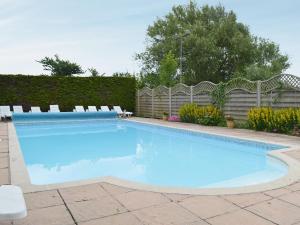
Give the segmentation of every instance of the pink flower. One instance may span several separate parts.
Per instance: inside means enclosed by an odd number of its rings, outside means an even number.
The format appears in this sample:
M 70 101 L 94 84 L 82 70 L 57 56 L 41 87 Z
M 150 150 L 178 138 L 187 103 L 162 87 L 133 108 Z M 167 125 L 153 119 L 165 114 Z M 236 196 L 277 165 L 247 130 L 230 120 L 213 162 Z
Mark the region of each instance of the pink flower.
M 180 120 L 181 119 L 177 116 L 173 115 L 174 116 L 170 116 L 168 119 L 168 121 L 175 122 L 179 122 Z

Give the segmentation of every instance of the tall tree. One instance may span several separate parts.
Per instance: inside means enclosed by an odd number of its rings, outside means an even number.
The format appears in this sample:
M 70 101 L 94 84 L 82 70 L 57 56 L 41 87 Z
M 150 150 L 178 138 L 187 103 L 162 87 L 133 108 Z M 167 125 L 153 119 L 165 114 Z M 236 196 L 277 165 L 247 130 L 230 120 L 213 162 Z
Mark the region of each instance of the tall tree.
M 46 57 L 45 57 L 39 61 L 36 61 L 40 63 L 41 63 L 44 69 L 45 70 L 50 71 L 52 76 L 71 76 L 74 74 L 80 74 L 84 73 L 84 72 L 79 64 L 73 63 L 68 60 L 64 60 L 60 59 L 58 55 L 55 55 L 54 58 Z
M 192 1 L 186 6 L 181 5 L 173 7 L 171 11 L 166 16 L 155 21 L 153 25 L 149 26 L 147 30 L 147 37 L 148 43 L 144 52 L 137 54 L 136 59 L 142 63 L 142 75 L 145 82 L 147 76 L 154 77 L 159 74 L 159 66 L 161 61 L 166 54 L 171 51 L 177 56 L 177 62 L 182 61 L 183 74 L 185 83 L 190 84 L 195 84 L 201 81 L 206 80 L 216 82 L 225 81 L 238 76 L 253 78 L 253 75 L 248 75 L 254 72 L 257 73 L 255 79 L 260 78 L 261 71 L 265 71 L 265 75 L 270 76 L 283 71 L 289 67 L 288 57 L 280 53 L 278 45 L 270 41 L 251 35 L 247 26 L 237 21 L 236 14 L 232 11 L 227 11 L 221 5 L 214 7 L 206 5 L 200 8 Z M 182 58 L 180 53 L 182 48 Z

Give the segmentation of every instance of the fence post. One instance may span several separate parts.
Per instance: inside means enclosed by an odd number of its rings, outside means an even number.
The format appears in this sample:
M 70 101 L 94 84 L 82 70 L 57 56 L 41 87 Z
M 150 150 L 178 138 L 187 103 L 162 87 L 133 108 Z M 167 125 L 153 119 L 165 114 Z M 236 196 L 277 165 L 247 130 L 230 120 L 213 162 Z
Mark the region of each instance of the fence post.
M 190 102 L 193 103 L 193 86 L 190 86 Z
M 256 100 L 256 106 L 259 107 L 261 106 L 261 82 L 259 79 L 257 82 Z
M 154 118 L 154 89 L 152 89 L 152 118 Z
M 140 107 L 139 94 L 139 88 L 137 91 L 137 115 L 140 116 Z
M 169 87 L 169 116 L 171 116 L 172 112 L 172 100 L 171 97 L 172 99 L 171 91 L 171 87 Z

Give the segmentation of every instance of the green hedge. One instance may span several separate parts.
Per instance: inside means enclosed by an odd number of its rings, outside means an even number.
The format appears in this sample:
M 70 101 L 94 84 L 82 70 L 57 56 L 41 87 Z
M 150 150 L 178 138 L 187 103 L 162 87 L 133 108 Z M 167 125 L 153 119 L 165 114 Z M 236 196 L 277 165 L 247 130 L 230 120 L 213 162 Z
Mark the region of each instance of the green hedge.
M 61 111 L 72 111 L 75 105 L 82 105 L 86 107 L 89 105 L 94 105 L 98 107 L 101 105 L 109 105 L 107 106 L 119 105 L 123 108 L 129 111 L 134 111 L 135 107 L 135 102 L 136 82 L 134 78 L 112 77 L 62 77 L 40 76 L 14 75 L 0 75 L 0 105 L 22 105 L 25 111 L 29 111 L 31 106 L 40 106 L 43 111 L 48 111 L 50 104 L 59 104 Z

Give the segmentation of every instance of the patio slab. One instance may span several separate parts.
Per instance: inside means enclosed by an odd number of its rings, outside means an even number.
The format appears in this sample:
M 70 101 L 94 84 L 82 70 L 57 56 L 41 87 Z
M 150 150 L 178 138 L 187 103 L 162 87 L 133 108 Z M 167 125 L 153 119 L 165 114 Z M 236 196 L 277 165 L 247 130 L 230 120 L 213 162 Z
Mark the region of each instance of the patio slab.
M 64 206 L 53 206 L 55 207 L 51 207 L 33 210 L 28 211 L 28 215 L 25 219 L 19 220 L 14 221 L 14 225 L 71 225 L 75 224 L 66 207 Z
M 192 197 L 182 200 L 179 204 L 196 215 L 203 219 L 205 219 L 230 212 L 234 211 L 239 209 L 240 208 L 231 203 L 217 196 L 195 196 L 197 197 Z
M 107 183 L 101 183 L 102 188 L 112 195 L 117 195 L 125 193 L 132 191 L 134 191 L 133 189 L 122 187 L 115 185 Z
M 130 192 L 119 195 L 116 195 L 115 198 L 125 206 L 130 211 L 148 207 L 161 204 L 170 202 L 170 200 L 163 195 L 159 193 L 148 192 L 138 191 L 132 191 L 134 192 Z
M 56 190 L 51 190 L 53 191 L 47 191 L 31 193 L 28 193 L 24 195 L 28 211 L 29 210 L 41 208 L 44 208 L 54 206 L 62 205 L 64 204 L 59 194 Z
M 231 213 L 226 214 L 209 219 L 208 222 L 212 225 L 275 225 L 275 223 L 273 223 L 263 218 L 256 215 L 245 210 L 241 209 L 242 210 L 235 211 Z
M 169 224 L 186 224 L 198 221 L 200 220 L 199 218 L 187 210 L 174 203 L 170 203 L 161 205 L 157 206 L 154 206 L 146 208 L 136 211 L 133 212 L 141 221 L 148 225 Z
M 111 197 L 109 196 L 108 196 L 96 199 L 87 201 L 76 202 L 68 204 L 67 205 L 70 211 L 74 217 L 77 223 L 78 222 L 83 222 L 108 216 L 110 216 L 121 213 L 127 212 L 127 208 L 126 210 L 121 204 Z
M 266 195 L 262 193 L 251 193 L 249 194 L 229 195 L 227 195 L 223 196 L 223 198 L 243 208 L 263 201 L 270 200 L 272 197 Z
M 0 169 L 0 185 L 10 184 L 9 173 L 9 169 L 7 168 L 3 168 L 5 169 Z
M 108 196 L 108 193 L 103 189 L 101 185 L 97 184 L 90 184 L 92 185 L 87 185 L 74 187 L 59 189 L 59 192 L 65 201 L 67 203 L 78 202 L 91 200 L 103 197 L 104 196 Z
M 273 200 L 268 201 L 246 208 L 248 210 L 252 212 L 277 224 L 287 225 L 291 225 L 295 223 L 300 221 L 300 208 L 284 201 L 276 199 L 271 199 Z
M 93 220 L 87 222 L 79 223 L 78 225 L 118 225 L 145 225 L 139 220 L 138 220 L 136 216 L 129 212 L 125 213 L 124 213 L 107 217 L 99 219 Z

